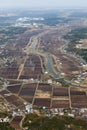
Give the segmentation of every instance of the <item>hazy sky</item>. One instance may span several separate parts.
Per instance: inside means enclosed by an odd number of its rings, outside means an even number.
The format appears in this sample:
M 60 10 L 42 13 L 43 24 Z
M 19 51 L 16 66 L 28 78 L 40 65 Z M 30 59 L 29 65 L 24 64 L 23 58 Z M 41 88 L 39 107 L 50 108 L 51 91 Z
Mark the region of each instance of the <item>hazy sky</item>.
M 32 7 L 30 8 L 35 7 L 50 7 L 48 8 L 53 7 L 74 7 L 72 6 L 77 7 L 87 7 L 87 0 L 0 0 L 0 7 Z

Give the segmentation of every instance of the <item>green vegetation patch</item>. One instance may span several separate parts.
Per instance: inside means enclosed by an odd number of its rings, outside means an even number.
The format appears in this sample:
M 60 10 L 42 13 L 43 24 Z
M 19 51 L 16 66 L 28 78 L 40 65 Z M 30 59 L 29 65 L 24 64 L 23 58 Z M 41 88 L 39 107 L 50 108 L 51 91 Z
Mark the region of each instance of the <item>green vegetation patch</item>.
M 84 49 L 76 48 L 76 44 L 83 44 L 79 42 L 79 41 L 83 39 L 87 39 L 87 28 L 79 28 L 74 30 L 73 30 L 65 36 L 64 35 L 64 39 L 68 40 L 69 41 L 68 46 L 66 49 L 68 52 L 75 53 L 75 54 L 81 56 L 87 63 L 87 49 Z
M 0 118 L 4 118 L 8 116 L 10 119 L 12 117 L 10 113 L 6 112 L 0 112 Z
M 87 130 L 87 121 L 82 119 L 75 119 L 70 117 L 62 116 L 46 117 L 42 117 L 35 114 L 30 114 L 26 115 L 26 116 L 23 123 L 23 127 L 28 127 L 28 129 L 26 130 Z
M 15 130 L 15 129 L 11 127 L 9 123 L 6 123 L 0 122 L 0 130 Z

